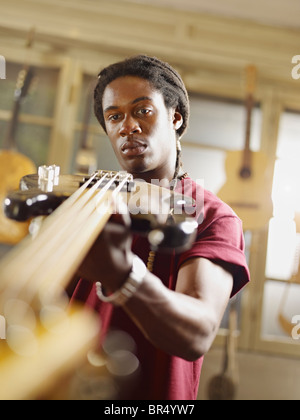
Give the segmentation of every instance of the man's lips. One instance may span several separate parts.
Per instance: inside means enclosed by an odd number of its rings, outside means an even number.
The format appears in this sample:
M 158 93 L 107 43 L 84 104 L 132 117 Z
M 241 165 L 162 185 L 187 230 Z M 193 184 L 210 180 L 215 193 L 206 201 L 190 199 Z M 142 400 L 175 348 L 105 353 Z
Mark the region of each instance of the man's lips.
M 143 154 L 147 147 L 147 145 L 146 144 L 139 141 L 133 140 L 131 141 L 127 141 L 123 143 L 121 149 L 122 153 L 126 155 L 127 156 L 137 156 Z

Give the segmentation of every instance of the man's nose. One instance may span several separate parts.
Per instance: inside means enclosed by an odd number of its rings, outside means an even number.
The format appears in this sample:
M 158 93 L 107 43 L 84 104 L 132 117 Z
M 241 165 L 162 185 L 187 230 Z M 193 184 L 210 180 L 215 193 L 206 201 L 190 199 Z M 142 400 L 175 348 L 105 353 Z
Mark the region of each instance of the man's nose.
M 125 137 L 136 133 L 141 133 L 142 131 L 140 126 L 136 119 L 131 116 L 126 116 L 123 121 L 119 132 L 121 137 Z

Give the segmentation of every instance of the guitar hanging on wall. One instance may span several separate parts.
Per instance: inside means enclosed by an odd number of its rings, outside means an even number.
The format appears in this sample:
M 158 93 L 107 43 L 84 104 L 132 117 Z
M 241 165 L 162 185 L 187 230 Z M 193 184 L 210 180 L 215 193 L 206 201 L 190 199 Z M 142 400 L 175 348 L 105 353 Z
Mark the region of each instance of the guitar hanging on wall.
M 24 238 L 28 232 L 28 223 L 20 223 L 7 219 L 3 212 L 2 205 L 6 196 L 8 191 L 14 190 L 18 189 L 20 179 L 27 174 L 36 172 L 36 166 L 29 158 L 17 151 L 16 133 L 17 133 L 18 118 L 22 102 L 27 95 L 29 89 L 34 76 L 34 72 L 31 66 L 25 65 L 19 73 L 14 94 L 14 102 L 12 116 L 10 120 L 6 137 L 4 141 L 4 147 L 0 152 L 0 200 L 1 204 L 0 215 L 0 243 L 14 245 Z M 30 47 L 32 43 L 32 31 L 27 46 Z
M 223 367 L 221 372 L 213 377 L 209 382 L 208 387 L 208 394 L 209 400 L 234 400 L 236 395 L 239 379 L 237 364 L 237 335 L 238 323 L 237 302 L 235 300 L 230 303 L 229 308 L 228 333 L 225 342 L 225 351 Z
M 246 69 L 246 75 L 247 79 L 246 88 L 247 95 L 246 100 L 246 129 L 244 150 L 240 151 L 230 151 L 227 155 L 225 165 L 227 180 L 217 195 L 231 207 L 243 221 L 244 230 L 255 230 L 260 229 L 266 226 L 272 216 L 273 208 L 271 197 L 272 181 L 272 169 L 267 157 L 262 151 L 256 152 L 251 151 L 250 146 L 251 129 L 252 115 L 255 104 L 254 95 L 257 71 L 255 66 L 249 65 Z

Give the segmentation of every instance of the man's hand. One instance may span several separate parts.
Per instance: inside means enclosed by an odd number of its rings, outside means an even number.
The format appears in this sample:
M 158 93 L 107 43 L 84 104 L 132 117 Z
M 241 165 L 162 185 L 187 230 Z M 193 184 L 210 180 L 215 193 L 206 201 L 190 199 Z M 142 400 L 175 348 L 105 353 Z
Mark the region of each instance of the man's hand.
M 127 279 L 132 267 L 132 253 L 131 249 L 132 241 L 132 236 L 130 230 L 130 215 L 122 209 L 121 213 L 112 215 L 109 221 L 91 249 L 80 268 L 78 273 L 81 277 L 94 282 L 100 282 L 106 291 L 113 292 L 119 289 Z

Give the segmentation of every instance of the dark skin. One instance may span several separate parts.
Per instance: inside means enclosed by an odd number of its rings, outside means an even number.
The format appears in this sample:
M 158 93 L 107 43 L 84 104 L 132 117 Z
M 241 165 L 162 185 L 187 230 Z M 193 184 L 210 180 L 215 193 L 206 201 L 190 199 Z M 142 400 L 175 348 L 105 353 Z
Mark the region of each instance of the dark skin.
M 232 275 L 223 268 L 204 258 L 192 258 L 180 267 L 175 291 L 167 289 L 157 277 L 149 272 L 135 294 L 126 303 L 123 308 L 153 345 L 171 354 L 191 361 L 196 360 L 208 351 L 216 335 L 229 300 L 233 285 Z M 154 179 L 171 181 L 175 172 L 177 130 L 182 125 L 182 117 L 177 109 L 167 109 L 162 94 L 151 86 L 147 80 L 138 77 L 124 76 L 113 81 L 106 87 L 103 98 L 103 107 L 107 133 L 120 164 L 123 169 L 133 174 L 135 178 L 143 179 L 149 182 Z M 112 292 L 118 290 L 126 280 L 131 269 L 132 261 L 131 240 L 129 215 L 124 214 L 122 223 L 109 223 L 96 242 L 80 270 L 82 276 L 94 282 L 100 281 L 105 289 Z

